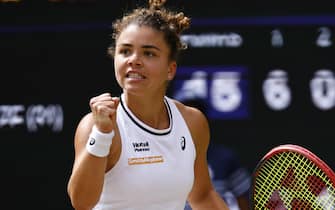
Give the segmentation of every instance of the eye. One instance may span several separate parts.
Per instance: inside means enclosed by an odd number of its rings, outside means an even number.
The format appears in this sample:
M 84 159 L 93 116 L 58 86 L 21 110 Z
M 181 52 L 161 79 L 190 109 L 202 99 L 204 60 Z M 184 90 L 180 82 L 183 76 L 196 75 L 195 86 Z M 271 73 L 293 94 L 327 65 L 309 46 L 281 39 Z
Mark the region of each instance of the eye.
M 153 52 L 151 51 L 144 51 L 144 55 L 149 57 L 153 57 L 157 55 Z
M 119 54 L 121 54 L 125 56 L 126 56 L 131 54 L 131 50 L 127 48 L 124 48 L 119 50 Z

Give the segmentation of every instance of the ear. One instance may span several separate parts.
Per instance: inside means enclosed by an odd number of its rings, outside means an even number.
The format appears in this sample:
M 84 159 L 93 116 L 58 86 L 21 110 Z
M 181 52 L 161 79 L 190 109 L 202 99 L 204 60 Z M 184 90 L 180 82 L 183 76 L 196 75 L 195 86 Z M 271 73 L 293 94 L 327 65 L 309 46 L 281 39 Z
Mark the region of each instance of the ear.
M 169 81 L 173 79 L 176 73 L 177 67 L 177 63 L 175 61 L 171 61 L 173 62 L 170 62 L 168 69 L 168 73 L 167 78 Z

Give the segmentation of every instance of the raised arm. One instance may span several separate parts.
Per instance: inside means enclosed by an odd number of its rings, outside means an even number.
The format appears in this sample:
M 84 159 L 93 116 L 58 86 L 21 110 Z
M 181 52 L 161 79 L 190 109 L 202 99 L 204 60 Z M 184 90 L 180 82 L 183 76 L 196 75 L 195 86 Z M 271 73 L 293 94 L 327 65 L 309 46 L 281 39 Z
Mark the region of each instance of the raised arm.
M 99 200 L 102 191 L 105 173 L 108 167 L 108 159 L 110 159 L 109 147 L 105 150 L 107 154 L 98 155 L 91 151 L 91 152 L 87 149 L 87 145 L 94 126 L 95 128 L 95 133 L 106 135 L 115 129 L 115 113 L 118 101 L 113 101 L 109 94 L 103 94 L 90 100 L 90 104 L 92 112 L 83 117 L 83 118 L 78 125 L 75 134 L 74 142 L 75 152 L 75 158 L 71 176 L 68 183 L 68 193 L 73 207 L 77 210 L 91 210 Z

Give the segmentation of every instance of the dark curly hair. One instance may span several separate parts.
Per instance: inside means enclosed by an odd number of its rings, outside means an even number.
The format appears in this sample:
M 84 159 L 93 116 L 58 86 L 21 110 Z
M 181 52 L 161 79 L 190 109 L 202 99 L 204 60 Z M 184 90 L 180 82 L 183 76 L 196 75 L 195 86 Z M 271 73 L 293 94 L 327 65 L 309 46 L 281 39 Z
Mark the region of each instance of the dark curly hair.
M 182 43 L 180 39 L 180 34 L 186 29 L 190 26 L 190 18 L 186 17 L 183 12 L 176 12 L 170 11 L 162 7 L 166 0 L 149 0 L 149 8 L 138 8 L 125 15 L 121 18 L 116 20 L 113 24 L 113 32 L 112 37 L 114 41 L 112 45 L 108 49 L 108 54 L 113 57 L 115 52 L 115 43 L 118 38 L 120 34 L 125 28 L 131 24 L 135 24 L 139 26 L 147 26 L 152 28 L 163 33 L 166 42 L 170 48 L 170 54 L 169 58 L 176 61 L 180 50 L 186 49 L 186 44 Z

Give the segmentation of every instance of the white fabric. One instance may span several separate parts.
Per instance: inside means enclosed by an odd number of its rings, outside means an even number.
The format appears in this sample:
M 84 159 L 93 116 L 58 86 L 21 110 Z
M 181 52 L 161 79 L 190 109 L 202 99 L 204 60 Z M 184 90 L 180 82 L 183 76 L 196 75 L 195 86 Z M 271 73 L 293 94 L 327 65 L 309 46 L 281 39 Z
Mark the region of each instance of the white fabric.
M 116 165 L 105 175 L 105 180 L 102 194 L 99 202 L 93 210 L 183 210 L 188 195 L 193 185 L 194 177 L 194 173 L 195 149 L 191 135 L 187 126 L 179 111 L 170 98 L 166 97 L 166 106 L 170 113 L 170 127 L 162 130 L 155 129 L 146 125 L 137 118 L 130 111 L 123 102 L 123 96 L 121 96 L 121 102 L 117 110 L 117 119 L 118 127 L 120 131 L 122 146 L 120 158 Z
M 86 148 L 89 153 L 95 156 L 100 157 L 105 157 L 109 154 L 110 148 L 111 143 L 114 136 L 114 131 L 113 131 L 109 133 L 103 133 L 98 130 L 94 124 L 88 140 L 86 144 Z

